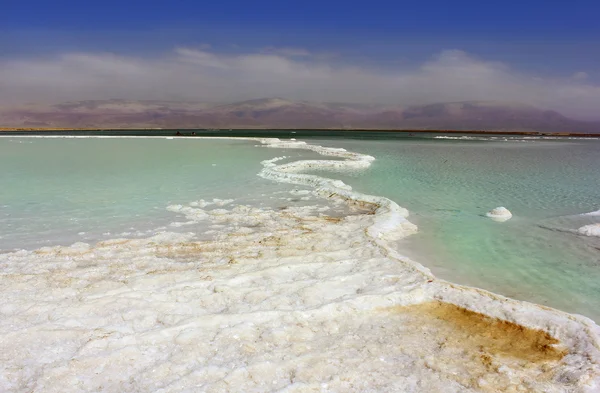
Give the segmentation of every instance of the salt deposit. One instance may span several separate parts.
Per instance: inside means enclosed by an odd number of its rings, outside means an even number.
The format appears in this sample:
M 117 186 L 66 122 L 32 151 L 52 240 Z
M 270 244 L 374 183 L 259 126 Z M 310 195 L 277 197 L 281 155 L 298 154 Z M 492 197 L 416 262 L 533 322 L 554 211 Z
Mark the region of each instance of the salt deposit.
M 400 255 L 388 242 L 414 233 L 417 229 L 408 219 L 408 212 L 389 199 L 358 193 L 339 180 L 300 173 L 309 168 L 367 168 L 374 159 L 370 156 L 297 142 L 264 139 L 259 141 L 268 147 L 308 149 L 344 160 L 300 161 L 279 165 L 280 159 L 266 160 L 260 175 L 268 179 L 311 187 L 329 202 L 308 206 L 288 206 L 278 209 L 228 203 L 194 203 L 168 206 L 178 219 L 206 223 L 213 233 L 210 239 L 198 240 L 195 233 L 161 232 L 149 238 L 109 240 L 92 245 L 85 243 L 0 254 L 0 296 L 0 391 L 82 391 L 129 392 L 321 391 L 492 392 L 506 391 L 597 392 L 600 387 L 600 329 L 589 319 L 436 279 L 425 267 Z M 356 212 L 342 216 L 340 201 Z
M 494 209 L 485 214 L 485 215 L 495 221 L 502 222 L 506 221 L 512 218 L 512 214 L 509 210 L 504 207 L 498 207 Z
M 581 214 L 584 216 L 600 216 L 600 210 L 596 210 L 598 211 L 595 211 L 587 213 Z
M 576 231 L 580 234 L 587 236 L 591 236 L 600 237 L 600 223 L 596 224 L 594 224 L 586 225 L 581 227 Z

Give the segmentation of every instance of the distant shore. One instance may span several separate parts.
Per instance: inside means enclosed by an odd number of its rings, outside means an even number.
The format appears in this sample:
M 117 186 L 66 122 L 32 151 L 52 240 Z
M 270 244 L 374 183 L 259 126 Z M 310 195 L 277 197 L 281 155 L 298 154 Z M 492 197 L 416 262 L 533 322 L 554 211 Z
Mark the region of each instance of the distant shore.
M 306 131 L 310 132 L 314 131 L 341 132 L 372 132 L 395 133 L 422 134 L 475 134 L 498 135 L 542 136 L 569 137 L 587 137 L 600 138 L 600 133 L 549 132 L 527 131 L 470 130 L 430 129 L 425 130 L 421 129 L 369 129 L 315 128 L 227 128 L 220 129 L 208 128 L 76 128 L 46 127 L 42 128 L 30 127 L 0 127 L 0 132 L 20 132 L 27 133 L 50 132 L 107 132 L 158 131 L 164 133 L 172 130 L 175 135 L 179 130 L 184 136 L 189 136 L 191 132 L 225 132 L 232 131 L 236 132 L 245 131 L 251 132 L 253 131 L 266 132 L 271 131 L 275 132 L 288 131 Z

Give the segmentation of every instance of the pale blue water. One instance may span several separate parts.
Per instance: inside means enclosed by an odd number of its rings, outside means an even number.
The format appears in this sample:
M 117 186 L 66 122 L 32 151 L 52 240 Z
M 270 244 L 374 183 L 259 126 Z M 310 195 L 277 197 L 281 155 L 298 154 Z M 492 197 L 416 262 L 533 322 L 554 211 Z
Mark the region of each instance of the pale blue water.
M 165 208 L 172 204 L 184 204 L 201 199 L 234 198 L 237 203 L 277 203 L 278 199 L 270 200 L 266 195 L 289 187 L 256 176 L 262 167 L 260 162 L 281 155 L 281 151 L 259 147 L 257 142 L 240 140 L 160 139 L 100 139 L 0 138 L 0 251 L 19 248 L 32 249 L 49 245 L 68 245 L 78 241 L 93 242 L 105 238 L 142 236 L 179 219 Z M 290 150 L 285 153 L 293 159 L 318 158 L 318 154 L 308 151 Z
M 575 215 L 600 209 L 600 143 L 596 141 L 532 141 L 528 142 L 420 140 L 333 140 L 309 141 L 373 155 L 376 159 L 371 168 L 357 173 L 323 173 L 329 177 L 340 178 L 360 192 L 386 196 L 410 210 L 410 219 L 420 227 L 419 233 L 396 244 L 400 251 L 427 266 L 437 275 L 454 282 L 476 286 L 509 296 L 542 304 L 600 319 L 600 239 L 575 235 L 567 231 L 589 223 L 600 222 L 600 217 L 583 217 Z M 250 141 L 185 139 L 46 139 L 0 138 L 0 251 L 97 240 L 122 236 L 143 236 L 178 219 L 164 208 L 171 204 L 186 204 L 197 199 L 232 198 L 238 203 L 270 204 L 284 203 L 274 194 L 291 188 L 257 177 L 261 161 L 286 154 L 289 160 L 319 158 L 318 154 L 307 151 L 260 148 Z M 497 206 L 507 206 L 515 217 L 504 223 L 498 223 L 482 216 L 485 212 Z M 186 227 L 181 230 L 202 230 Z

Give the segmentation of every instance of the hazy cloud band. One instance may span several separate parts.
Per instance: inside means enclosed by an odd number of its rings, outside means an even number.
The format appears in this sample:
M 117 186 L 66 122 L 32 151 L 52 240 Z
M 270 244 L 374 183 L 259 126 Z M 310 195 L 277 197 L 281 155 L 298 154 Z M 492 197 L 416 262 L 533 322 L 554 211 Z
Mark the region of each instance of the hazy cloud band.
M 106 53 L 66 53 L 40 59 L 0 59 L 0 101 L 4 104 L 114 98 L 133 99 L 193 100 L 213 102 L 226 102 L 247 99 L 277 96 L 301 100 L 396 104 L 402 105 L 471 100 L 494 100 L 524 103 L 555 110 L 574 117 L 600 119 L 600 86 L 588 83 L 586 72 L 575 72 L 573 76 L 560 79 L 543 78 L 514 70 L 505 64 L 479 59 L 457 50 L 444 51 L 416 68 L 388 70 L 375 69 L 325 59 L 302 49 L 288 48 L 278 50 L 274 48 L 254 53 L 223 54 L 205 49 L 178 48 L 168 54 L 157 57 L 123 56 Z

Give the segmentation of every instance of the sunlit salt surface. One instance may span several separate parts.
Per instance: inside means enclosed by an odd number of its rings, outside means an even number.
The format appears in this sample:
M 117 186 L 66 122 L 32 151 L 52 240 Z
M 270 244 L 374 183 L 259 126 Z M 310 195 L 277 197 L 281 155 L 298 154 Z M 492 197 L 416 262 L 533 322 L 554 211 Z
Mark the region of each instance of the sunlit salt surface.
M 72 391 L 145 391 L 172 392 L 275 391 L 298 392 L 317 391 L 496 392 L 500 391 L 593 392 L 599 388 L 600 358 L 597 326 L 591 320 L 436 279 L 427 268 L 403 256 L 398 245 L 419 234 L 407 210 L 388 198 L 357 193 L 347 183 L 308 173 L 311 169 L 326 168 L 332 177 L 365 175 L 379 162 L 371 156 L 278 140 L 233 141 L 175 140 L 107 140 L 65 141 L 31 140 L 43 157 L 50 145 L 57 153 L 69 142 L 74 151 L 88 149 L 79 159 L 69 158 L 68 167 L 79 168 L 95 155 L 112 153 L 111 159 L 120 163 L 116 147 L 122 144 L 124 157 L 139 147 L 141 161 L 161 163 L 152 169 L 142 165 L 121 180 L 119 168 L 129 168 L 125 159 L 110 176 L 92 166 L 81 177 L 94 173 L 97 181 L 88 184 L 100 205 L 119 194 L 119 188 L 97 186 L 111 176 L 127 195 L 123 200 L 135 205 L 137 192 L 127 193 L 127 186 L 164 184 L 164 193 L 139 192 L 150 200 L 146 219 L 134 220 L 124 208 L 123 216 L 90 212 L 84 225 L 101 225 L 104 230 L 117 232 L 125 220 L 139 236 L 109 236 L 98 242 L 75 241 L 71 246 L 46 246 L 0 254 L 0 292 L 0 390 L 57 392 Z M 212 182 L 209 167 L 218 168 L 229 160 L 236 162 L 228 176 Z M 174 150 L 158 145 L 154 155 L 142 153 L 156 143 L 183 143 Z M 43 187 L 29 184 L 39 201 L 57 179 Z M 3 222 L 11 222 L 18 198 L 13 196 Z M 23 230 L 12 240 L 34 245 Z M 64 227 L 65 239 L 80 226 Z M 49 229 L 47 238 L 62 237 Z M 61 212 L 61 203 L 47 207 Z M 139 178 L 146 170 L 150 174 L 144 182 Z M 9 172 L 23 170 L 11 163 Z M 212 188 L 221 184 L 220 196 Z M 169 191 L 175 182 L 181 188 Z M 3 228 L 2 237 L 12 232 Z
M 493 209 L 487 213 L 486 212 L 486 217 L 490 218 L 495 221 L 502 222 L 506 221 L 512 218 L 512 214 L 509 210 L 504 207 L 498 207 L 494 209 Z
M 600 237 L 600 223 L 596 223 L 598 224 L 594 224 L 586 225 L 582 227 L 577 230 L 578 233 L 587 236 L 591 236 Z

